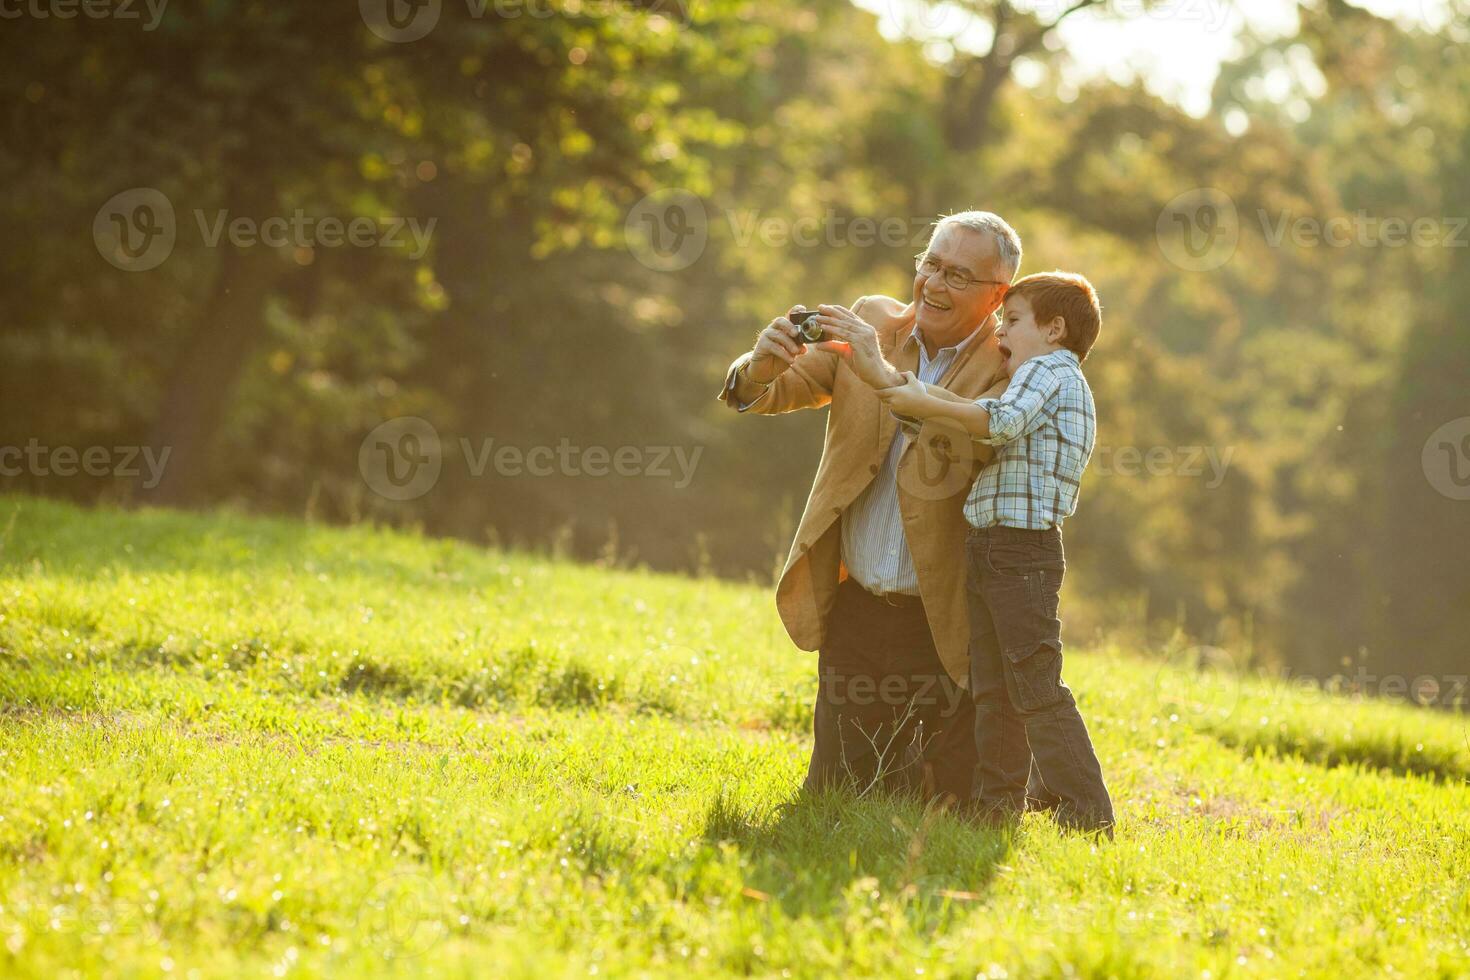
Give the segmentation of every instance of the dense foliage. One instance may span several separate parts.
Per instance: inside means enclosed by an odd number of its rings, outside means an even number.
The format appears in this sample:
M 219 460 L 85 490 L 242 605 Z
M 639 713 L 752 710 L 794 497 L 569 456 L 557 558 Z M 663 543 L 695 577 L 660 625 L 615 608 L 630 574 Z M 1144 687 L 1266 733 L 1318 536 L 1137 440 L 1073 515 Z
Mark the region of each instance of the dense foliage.
M 1225 648 L 1236 661 L 1262 657 L 1315 676 L 1464 672 L 1470 616 L 1470 505 L 1459 479 L 1470 462 L 1470 335 L 1466 331 L 1470 76 L 1463 15 L 1426 25 L 1390 22 L 1336 0 L 1305 5 L 1296 36 L 1244 44 L 1221 74 L 1209 113 L 1195 118 L 1137 85 L 1069 82 L 1051 18 L 992 1 L 970 5 L 997 39 L 983 55 L 879 36 L 874 16 L 841 1 L 445 4 L 426 36 L 405 42 L 359 13 L 373 5 L 212 1 L 166 8 L 150 30 L 124 19 L 26 17 L 6 24 L 0 84 L 7 96 L 0 160 L 10 258 L 0 269 L 0 447 L 148 447 L 171 455 L 157 482 L 28 465 L 0 478 L 7 488 L 78 498 L 184 505 L 230 504 L 339 521 L 418 523 L 435 532 L 532 545 L 556 538 L 580 554 L 763 578 L 787 543 L 820 450 L 821 418 L 737 419 L 712 398 L 726 364 L 789 304 L 908 292 L 910 261 L 936 213 L 974 206 L 1004 213 L 1027 239 L 1026 271 L 1063 267 L 1089 274 L 1105 301 L 1104 338 L 1089 368 L 1102 413 L 1102 446 L 1068 536 L 1077 626 L 1168 623 Z M 408 414 L 428 419 L 443 439 L 443 473 L 431 491 L 407 502 L 384 499 L 364 480 L 359 450 L 379 422 Z M 102 255 L 108 199 L 136 187 L 159 191 L 174 208 L 177 242 L 157 268 L 127 272 Z M 332 246 L 323 228 L 274 247 L 219 233 L 229 220 L 298 216 L 319 220 L 411 218 L 429 230 L 421 248 Z M 641 475 L 589 476 L 590 458 L 543 477 L 492 462 L 499 448 L 637 448 Z M 1239 242 L 1218 264 L 1213 225 L 1174 228 L 1170 202 L 1205 187 L 1229 201 Z M 698 464 L 687 482 L 651 473 L 655 447 L 675 447 Z M 1428 220 L 1433 240 L 1385 235 L 1387 219 Z M 641 201 L 676 189 L 699 200 L 683 210 Z

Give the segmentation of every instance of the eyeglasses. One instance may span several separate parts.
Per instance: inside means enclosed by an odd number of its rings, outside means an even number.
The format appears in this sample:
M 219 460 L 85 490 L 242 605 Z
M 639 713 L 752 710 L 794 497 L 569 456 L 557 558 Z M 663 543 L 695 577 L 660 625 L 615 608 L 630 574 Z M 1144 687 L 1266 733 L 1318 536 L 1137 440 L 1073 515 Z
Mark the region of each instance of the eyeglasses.
M 976 283 L 982 283 L 1003 286 L 1008 286 L 1010 282 L 975 278 L 957 269 L 946 267 L 926 253 L 921 253 L 915 256 L 916 271 L 927 277 L 943 272 L 946 284 L 953 290 L 961 291 Z

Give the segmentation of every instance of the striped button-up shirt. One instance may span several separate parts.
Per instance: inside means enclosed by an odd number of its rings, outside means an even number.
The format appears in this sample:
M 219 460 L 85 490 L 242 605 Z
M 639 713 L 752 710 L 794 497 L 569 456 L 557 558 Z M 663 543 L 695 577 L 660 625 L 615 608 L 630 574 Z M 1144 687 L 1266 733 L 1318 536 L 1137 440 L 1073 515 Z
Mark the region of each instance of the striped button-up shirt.
M 1095 444 L 1096 420 L 1094 400 L 1075 353 L 1064 348 L 1025 360 L 1000 398 L 986 398 L 976 401 L 990 415 L 990 437 L 979 441 L 998 447 L 996 459 L 982 470 L 964 505 L 966 520 L 974 527 L 1004 526 L 1034 529 L 1057 527 L 1075 511 L 1081 479 Z
M 896 433 L 877 475 L 843 514 L 841 531 L 843 560 L 851 577 L 866 590 L 876 593 L 892 592 L 919 595 L 919 582 L 905 535 L 898 497 L 897 471 L 906 440 L 901 427 Z M 956 359 L 984 328 L 984 324 L 955 346 L 939 349 L 931 360 L 916 326 L 908 342 L 919 344 L 918 379 L 936 385 Z

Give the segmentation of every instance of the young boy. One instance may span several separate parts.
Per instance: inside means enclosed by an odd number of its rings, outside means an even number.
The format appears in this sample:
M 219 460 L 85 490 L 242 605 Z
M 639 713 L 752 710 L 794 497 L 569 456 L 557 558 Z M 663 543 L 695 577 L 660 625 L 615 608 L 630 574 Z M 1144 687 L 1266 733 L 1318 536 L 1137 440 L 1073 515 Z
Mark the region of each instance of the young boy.
M 1012 380 L 1002 397 L 969 401 L 907 375 L 903 384 L 877 391 L 894 413 L 919 419 L 948 419 L 978 441 L 997 447 L 997 457 L 981 471 L 964 507 L 971 530 L 967 542 L 971 638 L 971 693 L 976 706 L 975 736 L 979 757 L 972 807 L 986 820 L 1005 820 L 1024 811 L 1030 758 L 1050 794 L 1059 799 L 1056 818 L 1065 826 L 1112 835 L 1113 809 L 1094 749 L 1070 691 L 1063 680 L 1058 596 L 1065 568 L 1060 524 L 1075 511 L 1080 480 L 1094 446 L 1096 423 L 1092 393 L 1080 369 L 1100 330 L 1100 307 L 1093 286 L 1082 275 L 1054 272 L 1026 276 L 1010 287 L 995 335 Z

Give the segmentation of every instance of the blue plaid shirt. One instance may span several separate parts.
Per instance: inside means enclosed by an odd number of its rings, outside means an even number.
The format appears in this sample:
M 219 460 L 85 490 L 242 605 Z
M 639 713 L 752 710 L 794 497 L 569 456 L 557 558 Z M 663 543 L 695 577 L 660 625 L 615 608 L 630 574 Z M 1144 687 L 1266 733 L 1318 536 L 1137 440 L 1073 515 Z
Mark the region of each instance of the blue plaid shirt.
M 1075 353 L 1062 349 L 1029 359 L 1020 366 L 1002 397 L 978 399 L 977 404 L 990 414 L 990 437 L 979 441 L 997 447 L 997 457 L 981 471 L 965 503 L 965 518 L 974 527 L 1004 526 L 1042 530 L 1058 526 L 1075 511 L 1082 476 L 1095 444 L 1096 420 L 1094 400 Z

